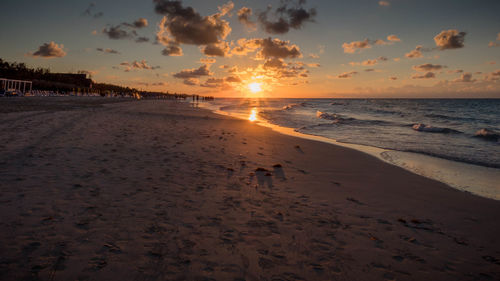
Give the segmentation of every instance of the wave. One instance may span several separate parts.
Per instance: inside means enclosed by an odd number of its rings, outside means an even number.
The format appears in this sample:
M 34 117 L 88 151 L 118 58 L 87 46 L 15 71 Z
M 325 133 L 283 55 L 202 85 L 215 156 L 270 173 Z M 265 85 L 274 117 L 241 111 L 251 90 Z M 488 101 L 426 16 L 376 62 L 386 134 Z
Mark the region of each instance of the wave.
M 291 104 L 287 105 L 282 108 L 284 110 L 289 110 L 299 107 L 305 107 L 309 105 L 305 102 L 301 102 L 303 103 Z
M 447 128 L 435 127 L 428 125 L 420 123 L 412 125 L 413 130 L 419 131 L 420 132 L 439 133 L 460 133 L 462 132 L 453 129 Z
M 353 121 L 357 119 L 353 118 L 345 118 L 338 114 L 324 113 L 326 112 L 317 111 L 316 114 L 317 117 L 321 119 L 330 120 L 334 122 L 332 123 L 342 123 L 348 121 Z
M 493 141 L 497 141 L 497 143 L 500 139 L 500 134 L 491 130 L 484 128 L 480 130 L 479 130 L 475 133 L 474 137 L 480 138 L 486 140 Z

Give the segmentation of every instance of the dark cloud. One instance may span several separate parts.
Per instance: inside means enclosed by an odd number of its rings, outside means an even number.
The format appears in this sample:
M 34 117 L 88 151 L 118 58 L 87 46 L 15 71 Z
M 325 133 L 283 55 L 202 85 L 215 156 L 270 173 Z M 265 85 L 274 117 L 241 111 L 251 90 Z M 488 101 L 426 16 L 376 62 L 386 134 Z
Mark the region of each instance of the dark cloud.
M 336 78 L 341 79 L 349 79 L 353 77 L 353 75 L 355 75 L 359 73 L 355 71 L 350 71 L 352 72 L 346 72 L 336 76 Z
M 174 42 L 178 44 L 206 45 L 211 44 L 216 44 L 227 37 L 231 30 L 229 23 L 221 18 L 227 11 L 222 7 L 220 13 L 208 16 L 202 16 L 191 7 L 184 7 L 180 1 L 154 0 L 156 13 L 164 16 L 160 24 L 160 28 L 157 34 L 158 41 L 163 44 Z
M 126 62 L 124 62 L 120 63 L 120 66 L 124 67 L 124 71 L 127 72 L 128 72 L 134 69 L 141 70 L 153 70 L 158 69 L 161 67 L 159 66 L 151 66 L 144 60 L 140 60 L 142 61 L 133 61 L 132 63 Z
M 269 6 L 267 10 L 263 12 L 261 12 L 258 16 L 259 21 L 262 25 L 265 31 L 272 34 L 282 34 L 287 33 L 291 29 L 300 29 L 305 22 L 313 22 L 315 17 L 317 13 L 314 8 L 307 10 L 302 6 L 307 2 L 305 0 L 301 0 L 296 3 L 292 3 L 294 7 L 289 7 L 291 0 L 282 1 L 282 5 L 280 6 L 273 12 L 271 7 Z M 269 20 L 269 14 L 272 13 L 276 20 Z
M 174 44 L 170 44 L 166 46 L 165 49 L 162 50 L 162 55 L 167 56 L 182 56 L 183 54 L 183 52 L 181 48 L 177 45 Z
M 242 81 L 239 77 L 233 76 L 228 76 L 230 77 L 226 77 L 225 80 L 226 82 L 231 83 L 241 83 Z
M 431 72 L 428 72 L 424 74 L 415 74 L 410 78 L 415 79 L 430 79 L 435 78 L 435 73 Z
M 121 39 L 125 39 L 134 37 L 138 34 L 133 30 L 129 31 L 122 28 L 122 25 L 115 25 L 117 26 L 112 26 L 105 28 L 102 32 L 109 37 L 109 39 L 117 40 Z
M 173 77 L 180 79 L 198 78 L 202 76 L 210 76 L 214 74 L 210 72 L 209 65 L 206 64 L 201 66 L 197 69 L 191 69 L 183 70 L 173 75 Z
M 127 23 L 127 22 L 122 23 L 122 25 L 132 28 L 136 28 L 138 29 L 143 28 L 148 26 L 148 22 L 147 19 L 143 18 L 139 18 L 139 19 L 131 23 Z
M 392 76 L 387 79 L 392 80 L 393 80 L 393 81 L 398 79 L 398 77 L 394 76 Z
M 300 49 L 297 45 L 292 44 L 288 41 L 283 41 L 279 39 L 266 38 L 264 39 L 242 39 L 238 40 L 238 46 L 233 48 L 231 51 L 231 54 L 238 55 L 242 55 L 259 50 L 257 54 L 257 58 L 260 59 L 278 58 L 287 59 L 297 58 L 302 56 Z
M 372 47 L 374 45 L 391 45 L 397 42 L 401 41 L 397 36 L 393 35 L 386 36 L 388 41 L 384 41 L 383 39 L 379 39 L 373 40 L 367 38 L 361 41 L 353 41 L 348 43 L 346 42 L 342 44 L 343 50 L 344 48 L 344 53 L 354 53 L 359 52 L 364 49 L 368 49 Z
M 265 67 L 263 68 L 284 68 L 286 65 L 283 60 L 284 59 L 276 58 L 271 58 L 266 61 L 263 66 Z
M 209 78 L 202 84 L 200 84 L 201 87 L 216 88 L 222 87 L 225 86 L 225 82 L 224 79 L 220 78 Z
M 297 58 L 302 56 L 300 49 L 298 46 L 292 44 L 288 41 L 283 41 L 276 38 L 274 39 L 268 38 L 264 39 L 259 39 L 255 42 L 262 48 L 258 54 L 259 57 L 264 58 L 284 58 L 282 59 L 291 58 Z
M 452 81 L 455 82 L 472 83 L 476 81 L 476 79 L 472 79 L 472 74 L 470 73 L 463 73 L 460 78 L 458 78 Z
M 81 14 L 84 16 L 86 16 L 95 18 L 99 18 L 103 16 L 103 13 L 101 12 L 94 12 L 96 4 L 92 2 L 93 3 L 90 3 L 86 10 Z
M 66 56 L 66 51 L 65 53 L 63 44 L 59 45 L 52 41 L 53 42 L 47 43 L 45 43 L 38 48 L 38 50 L 29 55 L 36 57 L 51 58 L 62 57 Z
M 366 69 L 363 71 L 368 72 L 372 72 L 376 71 L 376 69 L 370 68 L 371 69 Z
M 150 40 L 150 39 L 146 37 L 139 37 L 135 39 L 135 42 L 139 43 L 143 43 L 151 41 Z
M 202 52 L 207 56 L 213 57 L 215 56 L 224 57 L 228 55 L 230 50 L 228 43 L 224 42 L 222 42 L 218 44 L 209 44 L 205 46 L 204 47 Z
M 256 28 L 256 22 L 251 20 L 252 13 L 253 13 L 251 8 L 246 7 L 242 7 L 237 13 L 239 22 L 240 22 L 246 26 L 253 29 Z
M 436 44 L 436 45 L 440 50 L 453 49 L 460 48 L 464 47 L 464 41 L 466 33 L 464 32 L 460 32 L 457 30 L 444 30 L 434 37 L 434 40 Z
M 186 85 L 191 86 L 195 86 L 199 84 L 199 79 L 195 78 L 187 78 L 189 79 L 184 79 L 183 83 Z
M 430 71 L 435 71 L 443 69 L 441 68 L 446 68 L 446 66 L 440 65 L 436 65 L 428 63 L 427 64 L 423 64 L 414 66 L 412 68 L 415 70 L 423 72 Z
M 96 50 L 100 52 L 106 53 L 109 54 L 119 54 L 121 53 L 116 50 L 108 48 L 105 49 L 101 48 L 97 48 Z
M 148 26 L 148 22 L 147 19 L 143 18 L 139 18 L 139 19 L 133 22 L 132 25 L 133 27 L 138 28 L 143 28 Z

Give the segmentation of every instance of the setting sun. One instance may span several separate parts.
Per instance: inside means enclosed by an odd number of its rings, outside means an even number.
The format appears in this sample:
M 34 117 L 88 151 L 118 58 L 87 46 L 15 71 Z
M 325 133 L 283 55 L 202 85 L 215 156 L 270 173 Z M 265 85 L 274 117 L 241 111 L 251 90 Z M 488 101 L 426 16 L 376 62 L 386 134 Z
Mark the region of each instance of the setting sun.
M 261 83 L 253 82 L 248 85 L 248 87 L 252 93 L 257 93 L 262 91 L 262 87 L 261 89 L 262 84 Z

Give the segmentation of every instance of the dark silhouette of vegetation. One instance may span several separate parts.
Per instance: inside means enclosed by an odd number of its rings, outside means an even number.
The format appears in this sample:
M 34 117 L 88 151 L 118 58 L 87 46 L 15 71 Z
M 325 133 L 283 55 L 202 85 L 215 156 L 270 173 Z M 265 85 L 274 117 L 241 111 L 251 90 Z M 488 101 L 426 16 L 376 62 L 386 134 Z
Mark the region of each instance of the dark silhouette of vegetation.
M 0 78 L 4 78 L 18 80 L 27 80 L 33 82 L 33 90 L 39 90 L 52 91 L 60 93 L 71 92 L 71 91 L 100 93 L 102 96 L 111 94 L 115 96 L 131 96 L 137 94 L 142 98 L 159 99 L 184 99 L 194 95 L 164 92 L 160 92 L 140 91 L 134 88 L 104 83 L 96 83 L 91 80 L 86 71 L 79 71 L 76 73 L 52 73 L 48 68 L 32 68 L 28 67 L 23 63 L 10 63 L 0 58 Z M 205 100 L 210 100 L 214 97 L 201 97 Z

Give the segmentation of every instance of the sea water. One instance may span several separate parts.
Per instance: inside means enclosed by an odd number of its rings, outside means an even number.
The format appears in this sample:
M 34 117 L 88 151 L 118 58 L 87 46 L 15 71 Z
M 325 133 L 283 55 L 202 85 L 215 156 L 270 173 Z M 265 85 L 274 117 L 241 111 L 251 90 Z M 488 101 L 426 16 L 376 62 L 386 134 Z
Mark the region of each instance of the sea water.
M 246 119 L 251 116 L 257 122 L 277 128 L 284 132 L 291 130 L 301 136 L 315 136 L 317 140 L 332 142 L 370 153 L 389 163 L 400 166 L 414 172 L 446 183 L 453 187 L 487 197 L 500 200 L 500 99 L 217 99 L 203 105 L 216 112 Z

